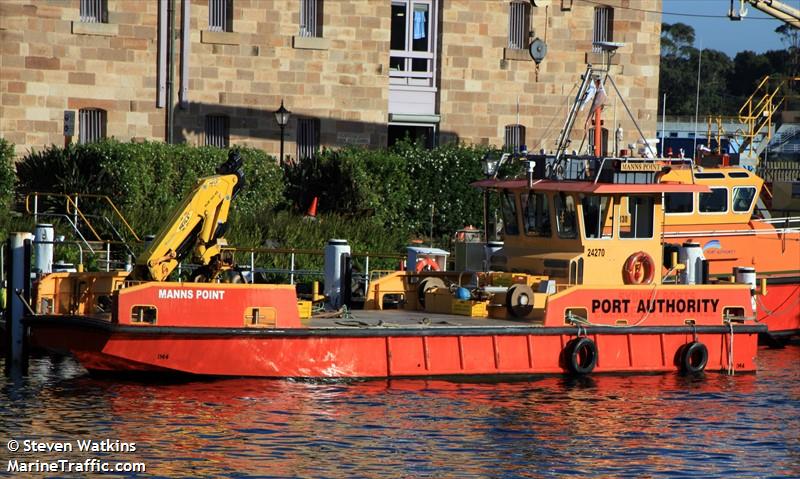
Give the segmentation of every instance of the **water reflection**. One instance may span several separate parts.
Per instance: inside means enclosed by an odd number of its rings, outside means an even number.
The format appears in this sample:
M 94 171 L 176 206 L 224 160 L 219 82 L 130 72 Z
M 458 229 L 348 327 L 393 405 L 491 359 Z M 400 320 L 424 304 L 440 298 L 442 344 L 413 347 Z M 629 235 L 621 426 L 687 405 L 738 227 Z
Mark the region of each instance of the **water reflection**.
M 34 358 L 28 377 L 0 380 L 0 438 L 64 441 L 105 438 L 137 442 L 135 454 L 100 454 L 109 460 L 139 460 L 147 463 L 149 475 L 180 476 L 258 475 L 272 477 L 388 477 L 609 476 L 800 476 L 800 346 L 790 346 L 783 350 L 760 350 L 760 373 L 733 377 L 711 374 L 699 378 L 674 375 L 596 376 L 577 380 L 555 376 L 509 383 L 463 383 L 411 380 L 323 383 L 243 379 L 173 383 L 147 383 L 90 378 L 70 358 Z M 8 451 L 2 450 L 0 460 L 6 463 Z

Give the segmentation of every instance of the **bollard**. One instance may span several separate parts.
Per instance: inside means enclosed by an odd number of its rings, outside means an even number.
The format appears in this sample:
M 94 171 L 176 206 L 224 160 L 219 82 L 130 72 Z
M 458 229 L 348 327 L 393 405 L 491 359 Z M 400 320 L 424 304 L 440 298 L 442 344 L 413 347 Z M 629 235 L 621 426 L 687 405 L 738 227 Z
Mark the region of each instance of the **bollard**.
M 350 247 L 346 240 L 338 239 L 330 239 L 324 250 L 324 292 L 327 304 L 332 308 L 337 309 L 343 304 L 342 292 L 343 286 L 342 253 L 350 253 Z
M 25 232 L 18 232 L 10 235 L 6 248 L 8 257 L 5 263 L 7 268 L 6 274 L 7 282 L 6 307 L 6 351 L 5 372 L 9 375 L 20 372 L 25 373 L 27 369 L 27 345 L 25 331 L 22 320 L 26 310 L 19 296 L 18 291 L 30 302 L 30 269 L 31 249 L 33 234 Z

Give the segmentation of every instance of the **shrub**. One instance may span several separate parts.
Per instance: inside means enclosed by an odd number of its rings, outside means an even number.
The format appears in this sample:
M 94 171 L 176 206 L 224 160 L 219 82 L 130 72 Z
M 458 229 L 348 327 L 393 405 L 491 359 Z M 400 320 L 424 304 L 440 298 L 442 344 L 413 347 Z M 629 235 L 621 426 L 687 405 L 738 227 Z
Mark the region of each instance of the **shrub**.
M 450 236 L 457 230 L 469 224 L 480 225 L 482 221 L 482 192 L 470 184 L 483 178 L 481 160 L 487 152 L 492 151 L 489 147 L 451 144 L 428 150 L 417 144 L 402 142 L 395 146 L 394 151 L 406 160 L 410 184 L 409 188 L 412 192 L 406 211 L 406 220 L 410 229 L 424 236 L 430 235 L 431 211 L 433 207 L 433 237 L 440 239 Z
M 392 224 L 401 228 L 405 226 L 403 219 L 405 207 L 409 199 L 409 182 L 403 158 L 390 151 L 384 150 L 371 150 L 363 148 L 348 147 L 338 150 L 325 149 L 313 158 L 306 159 L 286 168 L 287 186 L 287 198 L 298 210 L 306 210 L 315 196 L 319 198 L 318 212 L 323 213 L 335 213 L 349 217 L 370 218 L 380 224 Z
M 168 218 L 173 210 L 195 185 L 198 178 L 214 174 L 215 168 L 227 159 L 227 150 L 210 147 L 193 147 L 185 145 L 167 145 L 159 142 L 124 143 L 111 139 L 86 145 L 71 145 L 66 148 L 52 146 L 39 152 L 31 152 L 18 165 L 19 190 L 23 192 L 91 193 L 109 195 L 138 232 L 144 234 L 156 232 Z M 232 208 L 231 215 L 256 215 L 281 203 L 283 196 L 283 181 L 275 160 L 261 151 L 250 148 L 240 148 L 243 159 L 247 186 Z M 82 203 L 80 209 L 98 213 L 101 206 Z

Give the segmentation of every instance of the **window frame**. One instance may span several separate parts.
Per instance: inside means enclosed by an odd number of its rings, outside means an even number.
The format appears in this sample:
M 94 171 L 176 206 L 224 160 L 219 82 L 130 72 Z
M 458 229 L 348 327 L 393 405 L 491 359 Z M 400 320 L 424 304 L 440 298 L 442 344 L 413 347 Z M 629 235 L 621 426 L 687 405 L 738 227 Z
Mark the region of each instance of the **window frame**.
M 307 158 L 313 158 L 319 151 L 321 146 L 320 142 L 321 132 L 321 123 L 319 118 L 309 117 L 301 117 L 297 119 L 296 139 L 295 143 L 296 149 L 296 160 L 300 161 Z
M 519 206 L 517 202 L 518 200 L 518 195 L 513 190 L 502 190 L 501 208 L 503 223 L 503 232 L 504 236 L 520 236 Z M 512 223 L 508 222 L 509 217 L 509 213 L 513 214 L 514 222 Z M 513 224 L 514 232 L 509 232 L 509 226 Z M 509 207 L 513 208 L 513 211 L 509 211 Z
M 553 209 L 555 217 L 556 231 L 559 239 L 571 240 L 578 239 L 580 236 L 577 204 L 574 195 L 568 194 L 556 194 L 553 201 L 554 205 Z M 563 206 L 565 213 L 569 212 L 567 207 L 570 199 L 571 201 L 573 210 L 572 211 L 572 222 L 573 232 L 569 235 L 564 235 L 562 232 L 562 223 L 560 219 L 560 210 Z M 562 205 L 562 200 L 565 205 Z
M 108 4 L 107 0 L 80 0 L 79 11 L 80 21 L 83 23 L 108 23 Z
M 622 240 L 628 241 L 629 240 L 649 240 L 654 238 L 656 229 L 656 218 L 655 211 L 656 201 L 652 196 L 646 195 L 629 195 L 625 197 L 628 213 L 630 230 L 633 236 L 627 237 L 623 236 L 622 223 L 619 217 L 623 212 L 622 207 L 618 208 L 619 213 L 617 217 L 616 237 Z M 630 212 L 631 208 L 631 198 L 642 198 L 650 200 L 650 226 L 651 232 L 650 236 L 636 236 L 638 228 L 635 227 L 634 214 Z
M 392 27 L 390 26 L 389 76 L 390 89 L 407 89 L 436 91 L 436 85 L 438 54 L 438 12 L 439 0 L 391 0 L 391 7 L 401 6 L 405 8 L 404 35 L 403 49 L 392 49 Z M 414 24 L 413 15 L 415 5 L 427 5 L 428 13 L 426 28 L 426 37 L 428 41 L 428 47 L 426 51 L 415 50 L 413 43 Z M 415 70 L 414 62 L 418 60 L 424 60 L 428 62 L 425 71 Z M 402 64 L 402 69 L 392 68 L 393 63 L 399 59 Z
M 685 216 L 694 214 L 697 208 L 697 196 L 693 193 L 664 193 L 663 199 L 664 211 L 666 215 L 675 216 Z M 666 199 L 667 195 L 685 195 L 690 195 L 691 199 L 691 210 L 688 212 L 671 212 L 667 211 L 667 204 Z
M 697 202 L 697 212 L 701 215 L 716 215 L 725 214 L 730 211 L 730 192 L 728 187 L 720 186 L 710 186 L 711 193 L 698 193 Z M 726 209 L 722 211 L 703 211 L 701 203 L 702 199 L 702 195 L 714 194 L 713 193 L 714 190 L 724 190 L 726 194 L 724 204 Z
M 100 108 L 83 108 L 78 110 L 78 144 L 88 144 L 100 141 L 107 138 L 107 111 Z M 99 126 L 87 124 L 93 121 L 99 122 Z M 86 117 L 97 113 L 97 118 Z M 91 137 L 88 136 L 91 131 Z
M 324 24 L 323 20 L 324 10 L 324 4 L 323 0 L 300 0 L 300 18 L 298 36 L 306 38 L 324 38 Z
M 601 52 L 604 50 L 600 47 L 595 45 L 595 43 L 602 42 L 612 42 L 614 37 L 614 30 L 613 26 L 614 22 L 614 8 L 607 5 L 594 7 L 592 52 Z
M 731 211 L 736 214 L 747 214 L 751 212 L 753 208 L 753 205 L 757 198 L 757 188 L 753 186 L 745 185 L 740 186 L 734 186 L 731 194 L 730 201 Z M 747 189 L 753 191 L 753 195 L 750 201 L 746 210 L 742 211 L 737 211 L 735 200 L 737 190 Z
M 606 240 L 610 240 L 614 238 L 614 215 L 613 211 L 615 202 L 613 195 L 592 195 L 586 196 L 581 200 L 581 204 L 582 232 L 583 239 L 587 241 Z M 597 237 L 593 237 L 587 236 L 586 208 L 585 201 L 594 198 L 599 198 L 597 215 L 598 213 L 598 230 L 601 236 Z M 608 236 L 603 235 L 604 226 L 602 223 L 602 219 L 609 217 L 609 211 L 611 212 L 610 217 L 611 224 L 610 225 L 611 230 Z M 603 212 L 602 202 L 605 199 L 608 203 Z
M 230 117 L 226 115 L 212 114 L 207 114 L 205 117 L 204 134 L 204 146 L 213 146 L 219 148 L 228 148 L 230 145 Z M 222 140 L 221 144 L 217 144 L 217 142 L 213 141 L 215 135 L 221 136 Z M 210 132 L 210 128 L 215 128 L 215 127 L 223 129 L 222 130 L 221 134 L 214 132 Z M 210 123 L 215 121 L 221 121 L 221 124 L 215 125 L 210 125 Z
M 208 30 L 216 32 L 233 32 L 233 0 L 208 0 Z M 215 17 L 217 16 L 221 17 L 222 25 L 217 24 L 219 19 Z
M 520 193 L 519 198 L 519 202 L 521 207 L 523 228 L 526 236 L 533 237 L 552 238 L 552 224 L 550 202 L 547 194 L 543 192 L 538 192 L 531 190 Z M 543 211 L 541 216 L 534 215 L 536 220 L 535 224 L 540 227 L 530 230 L 529 224 L 530 197 L 539 198 L 543 198 L 544 202 Z M 541 226 L 546 220 L 547 224 L 547 231 L 546 234 Z M 523 202 L 523 195 L 525 199 Z
M 530 23 L 531 5 L 529 1 L 525 0 L 512 0 L 509 4 L 509 16 L 508 39 L 507 48 L 518 50 L 527 50 L 530 32 Z
M 515 153 L 521 151 L 521 147 L 526 145 L 526 129 L 524 125 L 520 124 L 510 124 L 504 126 L 504 149 Z M 516 139 L 516 145 L 514 142 Z

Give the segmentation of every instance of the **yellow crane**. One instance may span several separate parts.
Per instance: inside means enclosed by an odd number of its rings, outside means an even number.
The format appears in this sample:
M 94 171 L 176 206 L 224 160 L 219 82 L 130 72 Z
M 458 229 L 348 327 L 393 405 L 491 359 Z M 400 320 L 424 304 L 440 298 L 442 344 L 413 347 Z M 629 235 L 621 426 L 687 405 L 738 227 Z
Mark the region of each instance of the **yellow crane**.
M 236 150 L 232 150 L 227 161 L 216 169 L 217 174 L 200 179 L 192 192 L 186 197 L 181 205 L 144 252 L 139 255 L 129 280 L 146 280 L 165 281 L 182 260 L 191 255 L 193 262 L 203 265 L 193 276 L 195 281 L 211 281 L 217 278 L 221 272 L 230 269 L 231 263 L 222 259 L 221 250 L 227 244 L 223 237 L 226 228 L 231 201 L 244 185 L 244 178 L 241 158 Z
M 731 7 L 729 13 L 730 18 L 734 20 L 740 20 L 747 15 L 747 6 L 751 6 L 778 19 L 795 28 L 800 29 L 800 10 L 777 0 L 731 0 Z M 739 5 L 738 9 L 733 7 L 737 1 Z

